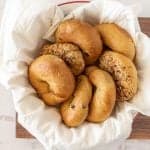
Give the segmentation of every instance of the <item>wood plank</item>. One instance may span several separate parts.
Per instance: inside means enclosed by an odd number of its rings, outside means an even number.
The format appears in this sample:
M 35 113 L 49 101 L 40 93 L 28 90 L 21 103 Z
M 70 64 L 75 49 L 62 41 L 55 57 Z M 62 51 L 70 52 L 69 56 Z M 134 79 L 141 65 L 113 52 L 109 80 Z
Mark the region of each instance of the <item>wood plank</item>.
M 139 18 L 139 21 L 142 32 L 148 35 L 149 37 L 150 35 L 150 18 Z
M 130 139 L 150 139 L 150 117 L 147 117 L 140 114 L 138 114 L 135 118 L 134 120 L 132 133 L 131 134 L 129 138 Z M 16 137 L 19 138 L 33 138 L 33 136 L 27 131 L 16 121 Z M 141 28 L 142 31 L 149 36 L 150 36 L 150 18 L 139 18 L 139 21 Z
M 150 117 L 147 117 L 139 114 L 135 117 L 132 128 L 132 132 L 129 138 L 132 139 L 150 139 Z
M 28 131 L 17 122 L 16 123 L 16 138 L 34 138 Z

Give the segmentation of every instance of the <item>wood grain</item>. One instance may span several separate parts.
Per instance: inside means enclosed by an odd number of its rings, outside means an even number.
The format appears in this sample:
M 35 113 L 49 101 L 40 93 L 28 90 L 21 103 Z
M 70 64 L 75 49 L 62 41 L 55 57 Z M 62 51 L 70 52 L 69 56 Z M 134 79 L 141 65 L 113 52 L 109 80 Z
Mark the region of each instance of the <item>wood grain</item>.
M 132 132 L 129 138 L 132 139 L 150 139 L 150 117 L 147 117 L 139 114 L 135 117 L 132 128 Z
M 139 21 L 142 32 L 148 35 L 149 37 L 150 35 L 150 18 L 139 18 Z
M 16 138 L 34 138 L 27 130 L 18 123 L 17 118 L 17 114 L 16 117 Z
M 132 133 L 131 134 L 129 138 L 130 139 L 150 139 L 150 117 L 147 117 L 140 114 L 138 114 L 135 118 L 134 120 Z M 16 120 L 16 137 L 19 138 L 34 138 L 31 134 L 24 129 L 17 121 L 17 118 Z M 143 32 L 149 36 L 150 36 L 150 18 L 139 18 L 139 22 L 141 27 L 142 32 Z

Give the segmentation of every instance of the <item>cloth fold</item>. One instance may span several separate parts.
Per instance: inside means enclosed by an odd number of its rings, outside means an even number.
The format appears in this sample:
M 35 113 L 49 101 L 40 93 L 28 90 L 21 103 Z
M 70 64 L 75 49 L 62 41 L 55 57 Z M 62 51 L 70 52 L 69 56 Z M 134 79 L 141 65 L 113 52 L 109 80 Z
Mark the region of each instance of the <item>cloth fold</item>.
M 18 15 L 13 17 L 11 13 L 12 12 L 16 11 L 14 7 L 3 19 L 2 26 L 0 36 L 0 40 L 4 43 L 0 45 L 0 49 L 2 49 L 2 60 L 0 74 L 0 81 L 8 88 L 12 91 L 15 108 L 18 113 L 19 122 L 37 138 L 45 147 L 48 150 L 52 149 L 63 150 L 93 149 L 112 142 L 116 140 L 122 140 L 128 137 L 131 131 L 132 123 L 133 119 L 137 112 L 147 115 L 150 115 L 150 102 L 149 98 L 150 80 L 149 75 L 150 77 L 150 39 L 141 32 L 137 19 L 130 7 L 125 6 L 119 2 L 114 0 L 96 0 L 82 6 L 74 10 L 66 16 L 64 16 L 63 11 L 58 7 L 50 3 L 49 0 L 41 0 L 37 1 L 27 1 L 24 3 L 16 3 L 18 10 Z M 137 52 L 136 55 L 136 61 L 139 79 L 139 87 L 138 92 L 133 99 L 129 102 L 118 103 L 111 117 L 104 122 L 99 124 L 90 123 L 86 122 L 78 128 L 68 128 L 62 123 L 60 115 L 56 108 L 47 106 L 36 96 L 36 92 L 29 83 L 27 74 L 28 66 L 37 55 L 39 53 L 39 49 L 46 39 L 53 42 L 55 38 L 53 34 L 61 21 L 70 18 L 74 18 L 86 21 L 94 25 L 97 23 L 110 22 L 114 22 L 128 31 L 131 35 L 136 45 Z

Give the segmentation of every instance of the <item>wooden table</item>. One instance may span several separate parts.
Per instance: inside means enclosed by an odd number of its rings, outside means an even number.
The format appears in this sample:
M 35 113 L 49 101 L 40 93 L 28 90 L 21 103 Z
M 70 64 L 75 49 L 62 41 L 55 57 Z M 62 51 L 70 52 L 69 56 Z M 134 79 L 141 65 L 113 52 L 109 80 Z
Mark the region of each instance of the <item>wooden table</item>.
M 129 138 L 132 139 L 150 139 L 150 117 L 148 117 L 138 114 L 135 118 L 134 120 L 132 133 L 131 134 Z M 35 138 L 27 131 L 16 121 L 16 137 L 19 138 Z M 143 32 L 149 36 L 150 36 L 150 18 L 139 18 L 140 25 Z

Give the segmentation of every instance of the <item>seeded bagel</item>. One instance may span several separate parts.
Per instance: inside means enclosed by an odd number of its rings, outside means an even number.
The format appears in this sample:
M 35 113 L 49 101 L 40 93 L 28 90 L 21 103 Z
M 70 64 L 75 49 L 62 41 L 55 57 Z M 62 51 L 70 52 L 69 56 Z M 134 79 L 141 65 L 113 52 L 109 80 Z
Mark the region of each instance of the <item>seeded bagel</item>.
M 44 54 L 49 54 L 57 56 L 61 58 L 65 61 L 72 71 L 74 75 L 79 75 L 84 69 L 85 65 L 83 57 L 81 52 L 78 47 L 70 43 L 56 43 L 54 44 L 46 44 L 43 46 L 41 54 L 46 55 Z
M 100 68 L 101 68 L 107 71 L 112 74 L 113 78 L 115 81 L 117 88 L 117 100 L 121 101 L 130 100 L 131 100 L 136 93 L 137 91 L 138 82 L 137 71 L 135 66 L 131 60 L 127 57 L 123 55 L 116 52 L 109 51 L 105 51 L 101 56 L 99 60 L 100 64 Z

